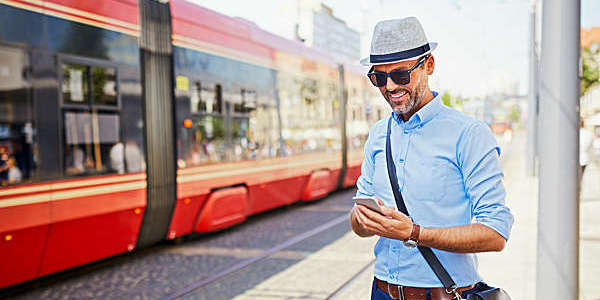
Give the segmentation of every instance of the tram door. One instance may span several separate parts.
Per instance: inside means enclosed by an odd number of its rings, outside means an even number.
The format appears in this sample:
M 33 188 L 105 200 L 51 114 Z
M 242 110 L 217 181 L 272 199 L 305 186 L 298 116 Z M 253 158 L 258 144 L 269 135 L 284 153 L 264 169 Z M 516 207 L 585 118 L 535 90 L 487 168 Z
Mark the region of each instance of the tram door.
M 9 47 L 0 45 L 0 168 L 7 171 L 0 172 L 0 185 L 17 184 L 23 181 L 27 181 L 33 174 L 33 101 L 28 76 L 30 67 L 28 54 L 22 48 Z
M 35 114 L 30 77 L 31 66 L 29 52 L 22 48 L 6 46 L 0 43 L 0 191 L 4 192 L 5 188 L 9 189 L 13 186 L 30 182 L 38 175 L 34 162 L 34 153 L 36 149 L 36 139 L 34 135 L 35 123 Z M 37 277 L 50 221 L 50 214 L 49 195 L 41 193 L 37 197 L 37 203 L 5 201 L 15 197 L 19 192 L 13 193 L 9 192 L 0 194 L 0 235 L 2 239 L 0 247 L 0 287 L 1 287 Z

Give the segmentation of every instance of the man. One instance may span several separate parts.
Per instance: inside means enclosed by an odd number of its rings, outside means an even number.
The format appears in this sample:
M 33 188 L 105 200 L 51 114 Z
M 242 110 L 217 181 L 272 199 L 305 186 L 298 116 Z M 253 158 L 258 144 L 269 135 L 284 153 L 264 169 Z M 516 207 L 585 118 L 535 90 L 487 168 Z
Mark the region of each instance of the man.
M 510 211 L 504 204 L 505 192 L 502 182 L 503 174 L 498 161 L 500 150 L 489 128 L 483 123 L 443 105 L 439 95 L 429 89 L 428 77 L 434 73 L 435 59 L 431 53 L 438 43 L 429 43 L 417 18 L 411 17 L 405 19 L 382 21 L 375 26 L 370 56 L 360 62 L 371 67 L 369 78 L 393 109 L 391 116 L 377 122 L 370 131 L 364 150 L 365 155 L 361 175 L 357 183 L 357 196 L 374 196 L 383 206 L 384 216 L 361 205 L 354 205 L 350 218 L 353 231 L 361 237 L 376 235 L 380 237 L 375 248 L 375 279 L 373 283 L 372 299 L 453 299 L 453 295 L 443 291 L 442 284 L 418 250 L 403 243 L 409 239 L 421 246 L 430 247 L 456 283 L 460 293 L 470 289 L 483 279 L 478 275 L 476 252 L 502 251 L 509 236 L 513 221 Z M 388 119 L 393 118 L 391 122 L 391 146 L 399 188 L 411 217 L 398 211 L 388 175 L 386 160 L 386 138 Z

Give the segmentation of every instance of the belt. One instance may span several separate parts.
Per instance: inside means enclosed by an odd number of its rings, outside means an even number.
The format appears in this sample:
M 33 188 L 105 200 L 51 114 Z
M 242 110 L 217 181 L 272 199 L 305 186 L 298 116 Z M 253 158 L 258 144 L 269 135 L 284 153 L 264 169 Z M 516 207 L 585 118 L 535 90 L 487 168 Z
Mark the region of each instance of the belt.
M 381 280 L 375 278 L 376 286 L 387 294 L 393 299 L 410 300 L 427 300 L 427 291 L 429 290 L 431 300 L 454 300 L 454 295 L 447 292 L 445 288 L 428 288 L 408 287 L 391 284 Z M 458 293 L 460 294 L 465 291 L 473 288 L 476 285 L 470 285 L 472 286 L 462 287 L 457 289 Z

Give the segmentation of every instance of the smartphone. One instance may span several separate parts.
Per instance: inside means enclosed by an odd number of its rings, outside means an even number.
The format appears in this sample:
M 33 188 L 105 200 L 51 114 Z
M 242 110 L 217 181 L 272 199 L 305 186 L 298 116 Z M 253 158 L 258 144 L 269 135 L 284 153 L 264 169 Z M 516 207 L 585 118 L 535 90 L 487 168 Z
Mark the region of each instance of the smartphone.
M 353 197 L 354 202 L 359 205 L 363 205 L 370 209 L 383 215 L 383 213 L 382 209 L 375 198 L 367 196 L 359 196 L 357 197 Z

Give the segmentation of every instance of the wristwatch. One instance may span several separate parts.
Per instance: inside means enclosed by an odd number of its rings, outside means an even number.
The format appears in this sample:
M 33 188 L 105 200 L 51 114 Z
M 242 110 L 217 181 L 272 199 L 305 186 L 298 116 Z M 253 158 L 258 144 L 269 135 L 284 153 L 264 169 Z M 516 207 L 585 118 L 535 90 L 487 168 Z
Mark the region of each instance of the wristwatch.
M 420 226 L 414 223 L 413 224 L 413 225 L 410 237 L 407 240 L 403 241 L 403 242 L 406 247 L 413 248 L 417 247 L 419 238 L 420 230 Z

